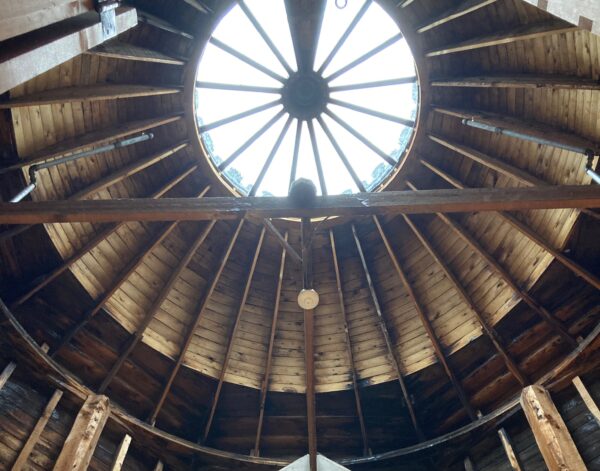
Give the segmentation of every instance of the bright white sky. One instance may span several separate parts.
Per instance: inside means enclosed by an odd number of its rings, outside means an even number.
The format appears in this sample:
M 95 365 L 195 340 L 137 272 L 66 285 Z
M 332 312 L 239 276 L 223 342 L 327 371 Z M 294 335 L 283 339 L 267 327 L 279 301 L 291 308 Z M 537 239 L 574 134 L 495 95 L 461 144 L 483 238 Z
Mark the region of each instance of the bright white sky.
M 399 32 L 397 26 L 378 4 L 373 2 L 360 22 L 323 74 L 328 76 Z M 284 77 L 288 74 L 256 31 L 239 6 L 235 6 L 225 17 L 215 30 L 213 36 Z M 405 40 L 401 40 L 375 56 L 331 82 L 331 86 L 359 83 L 413 76 L 415 72 L 413 59 Z M 281 83 L 264 74 L 208 43 L 198 70 L 197 80 L 233 84 L 281 87 Z M 408 119 L 414 118 L 417 105 L 413 98 L 413 83 L 360 90 L 336 92 L 330 96 L 358 105 Z M 201 123 L 207 124 L 277 99 L 279 94 L 197 89 L 198 97 L 197 115 Z M 247 4 L 291 66 L 297 68 L 283 0 L 247 0 Z M 214 154 L 225 160 L 282 108 L 278 106 L 268 110 L 214 129 L 208 133 L 214 145 Z M 398 141 L 404 126 L 333 105 L 329 105 L 332 110 L 381 149 L 389 154 L 400 147 Z M 346 9 L 337 9 L 334 0 L 328 0 L 317 50 L 316 69 L 320 66 L 363 4 L 363 0 L 349 0 Z M 360 179 L 370 184 L 373 180 L 372 172 L 383 160 L 331 119 L 323 117 Z M 287 118 L 287 114 L 230 165 L 241 173 L 243 188 L 254 183 Z M 287 196 L 296 130 L 294 120 L 258 191 L 258 197 L 265 191 L 277 196 Z M 315 121 L 315 128 L 328 194 L 340 194 L 346 190 L 359 191 L 320 126 Z M 309 178 L 319 187 L 314 157 L 308 131 L 304 124 L 296 178 Z

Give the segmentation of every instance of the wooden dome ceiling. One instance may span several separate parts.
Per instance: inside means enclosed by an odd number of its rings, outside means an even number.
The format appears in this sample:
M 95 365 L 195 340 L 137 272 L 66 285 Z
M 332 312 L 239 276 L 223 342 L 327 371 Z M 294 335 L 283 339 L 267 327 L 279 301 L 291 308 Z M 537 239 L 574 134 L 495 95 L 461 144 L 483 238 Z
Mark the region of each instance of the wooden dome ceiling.
M 315 379 L 318 451 L 346 457 L 401 448 L 454 429 L 498 408 L 523 386 L 542 378 L 598 324 L 599 303 L 598 213 L 566 204 L 567 208 L 462 212 L 455 214 L 432 210 L 373 216 L 345 216 L 312 225 L 313 278 L 321 301 L 314 313 L 313 357 L 307 361 L 304 313 L 295 301 L 303 281 L 302 267 L 258 217 L 166 222 L 70 222 L 8 227 L 2 233 L 2 298 L 36 340 L 50 344 L 50 354 L 91 388 L 104 393 L 135 416 L 172 433 L 223 450 L 277 456 L 301 455 L 309 444 L 306 437 L 307 374 Z M 379 1 L 399 24 L 416 57 L 422 101 L 414 143 L 387 190 L 494 188 L 511 190 L 554 185 L 590 185 L 582 154 L 465 126 L 464 118 L 597 150 L 600 142 L 600 39 L 519 0 Z M 12 144 L 15 155 L 5 154 L 4 164 L 17 170 L 2 175 L 4 199 L 22 188 L 28 165 L 150 131 L 153 139 L 40 171 L 33 201 L 138 198 L 204 198 L 229 195 L 229 190 L 210 168 L 196 130 L 192 100 L 198 58 L 211 30 L 233 2 L 134 0 L 140 21 L 137 27 L 10 90 L 0 107 L 7 110 L 1 123 L 4 141 Z M 272 219 L 295 252 L 302 253 L 300 225 L 294 221 Z M 321 1 L 296 2 L 295 18 L 312 18 Z

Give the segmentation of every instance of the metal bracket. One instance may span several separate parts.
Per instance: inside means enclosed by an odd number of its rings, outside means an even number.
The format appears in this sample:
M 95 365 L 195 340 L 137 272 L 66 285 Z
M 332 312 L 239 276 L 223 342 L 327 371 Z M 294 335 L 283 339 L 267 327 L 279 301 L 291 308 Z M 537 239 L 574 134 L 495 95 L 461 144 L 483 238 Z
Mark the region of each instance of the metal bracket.
M 115 0 L 95 0 L 95 9 L 100 15 L 102 26 L 103 38 L 106 40 L 115 36 L 116 36 L 116 17 L 115 10 L 119 5 L 119 1 Z

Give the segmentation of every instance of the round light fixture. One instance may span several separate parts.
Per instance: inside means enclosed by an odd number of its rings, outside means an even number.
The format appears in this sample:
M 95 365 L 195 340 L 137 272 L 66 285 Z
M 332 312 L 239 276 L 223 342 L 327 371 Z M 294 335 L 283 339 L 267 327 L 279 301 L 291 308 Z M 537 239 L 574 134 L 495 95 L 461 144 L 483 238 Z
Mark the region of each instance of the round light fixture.
M 302 289 L 299 294 L 297 299 L 299 306 L 303 309 L 308 310 L 313 309 L 317 307 L 319 303 L 319 294 L 313 289 Z

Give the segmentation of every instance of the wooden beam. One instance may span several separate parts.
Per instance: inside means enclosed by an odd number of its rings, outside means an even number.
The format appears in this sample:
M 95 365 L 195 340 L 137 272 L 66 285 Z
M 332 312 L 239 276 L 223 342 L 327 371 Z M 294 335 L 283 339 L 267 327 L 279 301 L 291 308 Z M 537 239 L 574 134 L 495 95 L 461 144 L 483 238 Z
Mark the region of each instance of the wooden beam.
M 584 402 L 588 409 L 592 414 L 600 426 L 600 409 L 594 400 L 589 391 L 586 387 L 581 380 L 579 376 L 578 376 L 573 379 L 573 384 Z
M 138 14 L 139 20 L 145 23 L 154 27 L 183 37 L 187 39 L 194 39 L 194 36 L 178 27 L 170 23 L 163 19 L 142 10 L 138 9 Z
M 121 441 L 117 450 L 113 458 L 111 466 L 110 471 L 121 471 L 124 462 L 131 442 L 132 438 L 129 434 L 125 434 Z
M 244 224 L 244 218 L 238 222 L 228 244 L 223 252 L 217 269 L 213 274 L 211 281 L 201 299 L 194 315 L 192 323 L 188 328 L 181 348 L 174 365 L 164 386 L 158 401 L 148 418 L 148 422 L 153 425 L 169 393 L 174 380 L 182 364 L 196 329 L 203 315 L 209 300 L 216 287 L 239 235 Z
M 600 84 L 598 81 L 581 78 L 553 75 L 487 75 L 485 76 L 442 78 L 430 81 L 433 87 L 502 88 L 549 89 L 578 90 L 600 90 Z
M 477 307 L 457 277 L 446 262 L 415 224 L 408 216 L 404 215 L 404 220 L 418 239 L 442 270 L 461 298 L 474 314 L 483 330 L 495 348 L 498 353 L 503 359 L 508 369 L 523 387 L 528 384 L 528 379 L 511 357 L 500 335 L 493 326 L 488 323 L 481 312 Z
M 469 456 L 465 457 L 463 461 L 464 469 L 466 471 L 477 471 L 477 469 Z
M 52 282 L 90 251 L 121 227 L 127 223 L 124 222 L 115 224 L 111 224 L 93 236 L 78 250 L 65 260 L 57 267 L 43 276 L 36 278 L 28 289 L 10 304 L 10 309 L 13 310 L 20 305 L 29 299 L 36 293 Z M 170 180 L 148 197 L 155 199 L 161 197 L 197 169 L 196 164 L 189 167 Z
M 8 39 L 12 38 L 83 13 L 94 10 L 94 4 L 92 0 L 56 0 L 49 2 L 46 0 L 28 0 L 24 1 L 6 0 L 0 0 L 0 11 L 2 11 L 2 16 L 0 19 L 0 41 L 4 41 Z
M 230 359 L 233 352 L 233 346 L 240 322 L 246 303 L 251 286 L 257 264 L 265 237 L 266 228 L 262 227 L 256 246 L 255 252 L 248 273 L 245 286 L 234 323 L 232 330 L 228 337 L 227 348 L 222 367 L 220 372 L 217 386 L 211 402 L 211 406 L 202 437 L 202 443 L 206 443 L 209 435 L 213 420 L 215 415 Z
M 352 225 L 352 230 L 353 236 L 361 262 L 371 297 L 378 319 L 378 323 L 383 335 L 391 362 L 398 379 L 402 394 L 403 399 L 409 413 L 409 415 L 419 441 L 425 441 L 425 436 L 419 424 L 409 392 L 400 368 L 401 361 L 394 347 L 381 306 L 380 302 L 371 277 L 370 272 L 362 246 L 354 225 Z
M 363 445 L 363 456 L 369 455 L 369 449 L 367 433 L 363 413 L 358 384 L 358 376 L 356 371 L 351 339 L 348 326 L 348 322 L 343 291 L 338 258 L 333 230 L 329 229 L 329 236 L 336 280 L 336 286 L 338 294 L 340 309 L 344 322 L 344 328 L 346 344 L 346 348 L 351 368 L 352 381 L 355 401 Z
M 281 234 L 271 221 L 270 219 L 265 218 L 263 223 L 267 229 L 275 238 L 279 244 L 283 247 L 293 260 L 302 265 L 302 258 L 297 252 Z
M 499 436 L 506 455 L 512 470 L 515 471 L 523 471 L 523 467 L 518 456 L 513 447 L 512 442 L 507 432 L 504 428 L 500 428 L 498 431 Z
M 90 395 L 85 402 L 78 414 L 53 469 L 56 471 L 83 471 L 87 470 L 89 464 L 105 424 L 110 414 L 109 400 L 106 396 Z
M 22 168 L 37 163 L 52 160 L 58 157 L 89 149 L 112 142 L 117 141 L 129 135 L 141 132 L 157 127 L 175 122 L 181 119 L 183 115 L 179 113 L 141 120 L 119 123 L 111 127 L 91 132 L 62 141 L 56 144 L 42 149 L 11 165 L 1 168 L 0 171 L 12 170 Z
M 130 60 L 134 61 L 156 63 L 181 66 L 185 65 L 185 61 L 167 55 L 160 52 L 116 40 L 114 40 L 100 45 L 88 51 L 87 54 L 122 60 Z
M 25 468 L 29 457 L 35 446 L 38 442 L 43 431 L 63 394 L 63 391 L 59 390 L 55 390 L 53 394 L 29 436 L 25 444 L 19 453 L 19 454 L 10 471 L 20 471 Z
M 0 54 L 0 94 L 5 92 L 71 59 L 106 40 L 98 14 L 93 10 L 75 18 L 71 18 L 66 20 L 6 41 L 3 50 Z M 137 16 L 135 8 L 118 8 L 116 12 L 116 34 L 119 34 L 137 25 Z M 4 26 L 0 26 L 0 36 L 14 33 L 4 33 Z M 51 7 L 59 2 L 45 2 Z M 22 5 L 30 2 L 21 2 Z M 31 18 L 37 18 L 34 14 Z
M 5 385 L 12 375 L 17 366 L 15 362 L 11 360 L 4 368 L 1 374 L 0 375 L 0 390 L 2 390 Z
M 286 256 L 287 251 L 283 247 L 281 257 L 273 310 L 273 315 L 271 325 L 264 376 L 261 384 L 259 412 L 258 422 L 253 451 L 253 456 L 259 456 L 261 434 L 263 425 L 265 408 L 271 369 L 272 365 L 272 357 L 279 313 L 279 309 L 281 298 L 281 293 L 285 268 Z M 283 239 L 287 242 L 288 238 L 288 233 L 286 232 Z
M 600 207 L 600 186 L 595 185 L 518 188 L 487 188 L 452 190 L 387 191 L 389 192 L 318 197 L 313 208 L 299 208 L 286 197 L 215 197 L 199 200 L 188 198 L 173 198 L 158 200 L 135 199 L 25 202 L 15 203 L 0 202 L 0 224 L 36 224 L 41 223 L 142 221 L 236 219 L 244 216 L 265 217 L 308 217 L 404 214 L 419 214 L 485 211 Z
M 477 416 L 474 410 L 470 404 L 460 381 L 451 367 L 445 356 L 443 349 L 428 317 L 408 279 L 406 274 L 400 265 L 399 261 L 389 242 L 381 224 L 376 216 L 373 217 L 374 222 L 387 250 L 391 261 L 402 283 L 412 302 L 424 328 L 431 343 L 438 360 L 443 367 L 463 407 L 472 421 L 477 421 Z
M 52 350 L 51 356 L 55 356 L 60 349 L 70 342 L 73 337 L 98 313 L 123 284 L 135 271 L 152 251 L 165 240 L 168 235 L 176 228 L 178 222 L 172 222 L 162 226 L 153 236 L 150 240 L 127 264 L 121 271 L 109 289 L 104 292 L 89 311 L 87 311 L 81 319 L 64 334 L 62 338 Z M 203 197 L 210 187 L 206 187 L 197 197 Z
M 563 420 L 555 406 L 547 390 L 537 384 L 523 389 L 520 402 L 545 462 L 550 471 L 584 471 L 588 469 L 580 455 Z
M 459 18 L 475 11 L 496 2 L 498 0 L 465 0 L 457 5 L 450 8 L 440 15 L 429 20 L 417 29 L 417 33 L 423 33 Z
M 306 400 L 308 446 L 310 471 L 317 471 L 317 439 L 316 416 L 315 374 L 314 357 L 314 309 L 304 309 L 304 337 Z M 303 269 L 303 289 L 313 289 L 312 242 L 313 231 L 310 218 L 303 218 L 301 222 L 301 238 Z
M 577 28 L 562 21 L 547 21 L 542 23 L 526 25 L 484 36 L 474 38 L 436 50 L 431 51 L 426 53 L 426 57 L 434 57 L 454 53 L 467 51 L 485 47 L 495 46 L 504 44 L 508 44 L 519 41 L 541 38 L 545 36 L 575 31 Z
M 488 125 L 510 130 L 547 140 L 551 140 L 564 145 L 573 146 L 593 150 L 596 154 L 600 153 L 600 147 L 599 143 L 588 139 L 578 135 L 573 132 L 566 132 L 553 126 L 534 121 L 524 121 L 518 118 L 482 110 L 473 110 L 432 105 L 433 111 L 442 114 L 463 120 L 464 119 L 471 119 Z M 582 155 L 582 165 L 584 165 L 584 160 L 585 156 Z
M 217 222 L 213 220 L 208 223 L 199 233 L 193 243 L 191 243 L 188 249 L 175 268 L 171 271 L 168 279 L 142 320 L 142 322 L 137 326 L 134 334 L 130 339 L 124 349 L 120 352 L 119 356 L 109 372 L 99 387 L 98 392 L 103 393 L 114 378 L 124 363 L 135 348 L 142 339 L 149 325 L 170 293 L 174 285 L 197 251 L 204 242 Z
M 91 102 L 101 100 L 112 100 L 128 98 L 135 98 L 180 93 L 183 89 L 179 87 L 156 86 L 133 84 L 98 84 L 96 85 L 80 86 L 52 89 L 0 102 L 0 109 L 7 109 L 20 107 L 35 106 L 73 102 Z
M 162 471 L 164 470 L 164 466 L 162 462 L 163 461 L 158 460 L 153 470 L 154 471 Z

